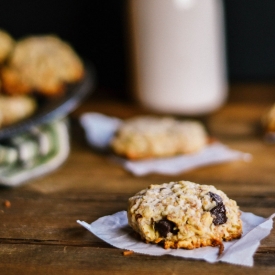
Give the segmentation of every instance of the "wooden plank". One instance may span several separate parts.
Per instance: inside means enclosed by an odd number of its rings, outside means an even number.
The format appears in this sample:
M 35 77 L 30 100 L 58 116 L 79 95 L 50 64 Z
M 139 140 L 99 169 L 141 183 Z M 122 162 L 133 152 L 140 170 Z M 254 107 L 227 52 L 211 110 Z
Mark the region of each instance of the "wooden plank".
M 210 264 L 204 261 L 183 259 L 178 257 L 166 256 L 157 257 L 138 254 L 135 253 L 129 256 L 123 256 L 123 250 L 108 248 L 81 247 L 58 245 L 5 245 L 1 245 L 0 256 L 0 269 L 4 270 L 4 274 L 61 274 L 134 274 L 192 274 L 196 275 L 207 274 L 239 274 L 244 275 L 248 273 L 254 275 L 263 273 L 268 275 L 274 274 L 275 270 L 275 253 L 257 253 L 255 256 L 255 265 L 253 268 L 222 263 Z
M 39 243 L 43 242 L 56 244 L 61 243 L 71 245 L 76 245 L 95 246 L 93 243 L 101 242 L 94 236 L 75 222 L 79 219 L 90 223 L 103 216 L 112 214 L 118 211 L 127 210 L 127 200 L 130 194 L 114 193 L 113 194 L 86 192 L 84 193 L 80 191 L 76 193 L 58 194 L 50 194 L 46 196 L 39 196 L 32 194 L 27 195 L 24 193 L 8 199 L 11 201 L 11 207 L 4 210 L 1 214 L 0 233 L 1 239 L 1 243 Z M 242 210 L 267 217 L 274 212 L 275 196 L 242 196 L 240 195 L 235 198 Z M 272 230 L 271 234 L 265 242 L 263 246 L 268 247 L 275 243 L 275 230 Z
M 212 135 L 231 148 L 251 153 L 253 157 L 251 162 L 238 161 L 200 168 L 174 176 L 169 176 L 153 174 L 142 177 L 135 177 L 113 162 L 106 155 L 93 151 L 86 143 L 83 130 L 78 123 L 78 116 L 85 111 L 97 111 L 123 118 L 149 112 L 138 106 L 115 100 L 87 101 L 72 116 L 71 140 L 72 146 L 71 154 L 65 164 L 53 173 L 17 188 L 0 188 L 0 270 L 4 270 L 4 274 L 107 274 L 111 273 L 116 274 L 202 274 L 203 269 L 208 274 L 259 274 L 275 274 L 275 230 L 262 242 L 255 255 L 255 267 L 250 268 L 220 263 L 212 265 L 202 261 L 196 261 L 167 256 L 157 257 L 135 254 L 126 257 L 122 255 L 123 251 L 112 247 L 99 239 L 75 222 L 78 219 L 92 222 L 101 216 L 108 215 L 127 208 L 127 201 L 130 196 L 149 185 L 178 180 L 188 180 L 203 184 L 211 184 L 222 190 L 230 197 L 236 200 L 242 210 L 266 217 L 275 212 L 275 191 L 274 187 L 275 169 L 275 146 L 268 146 L 263 142 L 259 126 L 261 116 L 274 97 L 274 87 L 267 87 L 268 95 L 267 100 L 258 100 L 257 92 L 260 88 L 255 86 L 248 104 L 239 99 L 238 92 L 245 88 L 233 88 L 235 95 L 225 107 L 210 116 L 202 118 Z M 11 203 L 10 207 L 3 206 L 6 199 Z M 245 94 L 249 95 L 249 89 L 245 89 Z

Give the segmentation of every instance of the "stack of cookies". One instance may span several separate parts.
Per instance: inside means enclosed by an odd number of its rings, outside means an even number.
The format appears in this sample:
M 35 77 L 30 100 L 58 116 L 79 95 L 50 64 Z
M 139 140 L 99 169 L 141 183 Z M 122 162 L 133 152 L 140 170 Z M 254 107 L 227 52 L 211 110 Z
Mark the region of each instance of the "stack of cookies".
M 53 35 L 29 36 L 16 41 L 6 32 L 0 29 L 0 106 L 5 106 L 5 108 L 1 108 L 0 117 L 0 127 L 8 125 L 29 116 L 34 112 L 36 107 L 35 100 L 36 95 L 47 97 L 59 96 L 66 91 L 66 85 L 72 83 L 80 81 L 84 75 L 84 67 L 83 62 L 68 43 Z M 15 105 L 20 105 L 18 114 L 14 113 L 13 110 Z

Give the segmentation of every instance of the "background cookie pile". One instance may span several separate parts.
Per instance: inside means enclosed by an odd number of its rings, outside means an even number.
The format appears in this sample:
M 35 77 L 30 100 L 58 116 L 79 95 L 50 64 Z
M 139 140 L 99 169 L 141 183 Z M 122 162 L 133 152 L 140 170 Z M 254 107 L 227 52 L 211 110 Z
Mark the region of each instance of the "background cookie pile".
M 26 117 L 35 111 L 36 107 L 35 95 L 46 97 L 57 96 L 65 92 L 67 84 L 79 81 L 84 77 L 84 66 L 82 60 L 75 52 L 71 46 L 56 36 L 52 35 L 31 36 L 23 38 L 17 41 L 6 31 L 0 30 L 0 106 L 5 105 L 7 108 L 0 108 L 0 127 L 8 125 Z M 13 112 L 14 104 L 20 105 L 21 112 Z M 11 111 L 13 119 L 7 119 L 8 114 L 7 110 Z

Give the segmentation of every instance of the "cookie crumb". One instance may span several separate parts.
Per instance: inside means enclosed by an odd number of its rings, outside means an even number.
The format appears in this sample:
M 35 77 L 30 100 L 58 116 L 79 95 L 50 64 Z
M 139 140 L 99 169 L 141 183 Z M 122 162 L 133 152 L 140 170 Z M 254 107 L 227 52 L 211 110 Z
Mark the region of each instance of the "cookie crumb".
M 10 208 L 11 206 L 11 202 L 9 200 L 5 200 L 3 204 L 5 208 Z
M 128 256 L 133 254 L 135 252 L 131 250 L 126 250 L 128 251 L 124 251 L 123 254 L 124 256 Z

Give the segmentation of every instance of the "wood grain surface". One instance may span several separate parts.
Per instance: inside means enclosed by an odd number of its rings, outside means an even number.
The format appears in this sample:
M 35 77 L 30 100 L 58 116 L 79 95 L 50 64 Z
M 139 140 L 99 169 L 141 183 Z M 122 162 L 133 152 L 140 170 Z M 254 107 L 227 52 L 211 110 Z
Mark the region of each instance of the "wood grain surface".
M 212 264 L 202 261 L 197 261 L 169 256 L 156 257 L 136 254 L 124 256 L 122 250 L 113 247 L 102 241 L 75 222 L 79 219 L 90 223 L 100 217 L 126 209 L 128 197 L 151 184 L 179 180 L 188 180 L 203 184 L 212 184 L 237 201 L 242 210 L 266 217 L 275 212 L 275 146 L 264 144 L 259 126 L 262 114 L 275 100 L 275 86 L 257 84 L 243 84 L 232 86 L 227 104 L 215 113 L 201 118 L 211 134 L 225 144 L 235 149 L 250 153 L 254 156 L 250 162 L 237 161 L 204 167 L 174 176 L 167 176 L 154 174 L 142 177 L 135 177 L 110 160 L 108 156 L 94 151 L 87 145 L 83 131 L 78 122 L 79 115 L 90 110 L 123 118 L 150 112 L 127 100 L 121 100 L 94 95 L 84 103 L 70 116 L 71 124 L 71 152 L 67 161 L 55 172 L 16 188 L 0 188 L 0 274 L 155 274 L 221 274 L 275 274 L 275 230 L 262 242 L 254 256 L 255 263 L 252 268 L 221 263 Z

